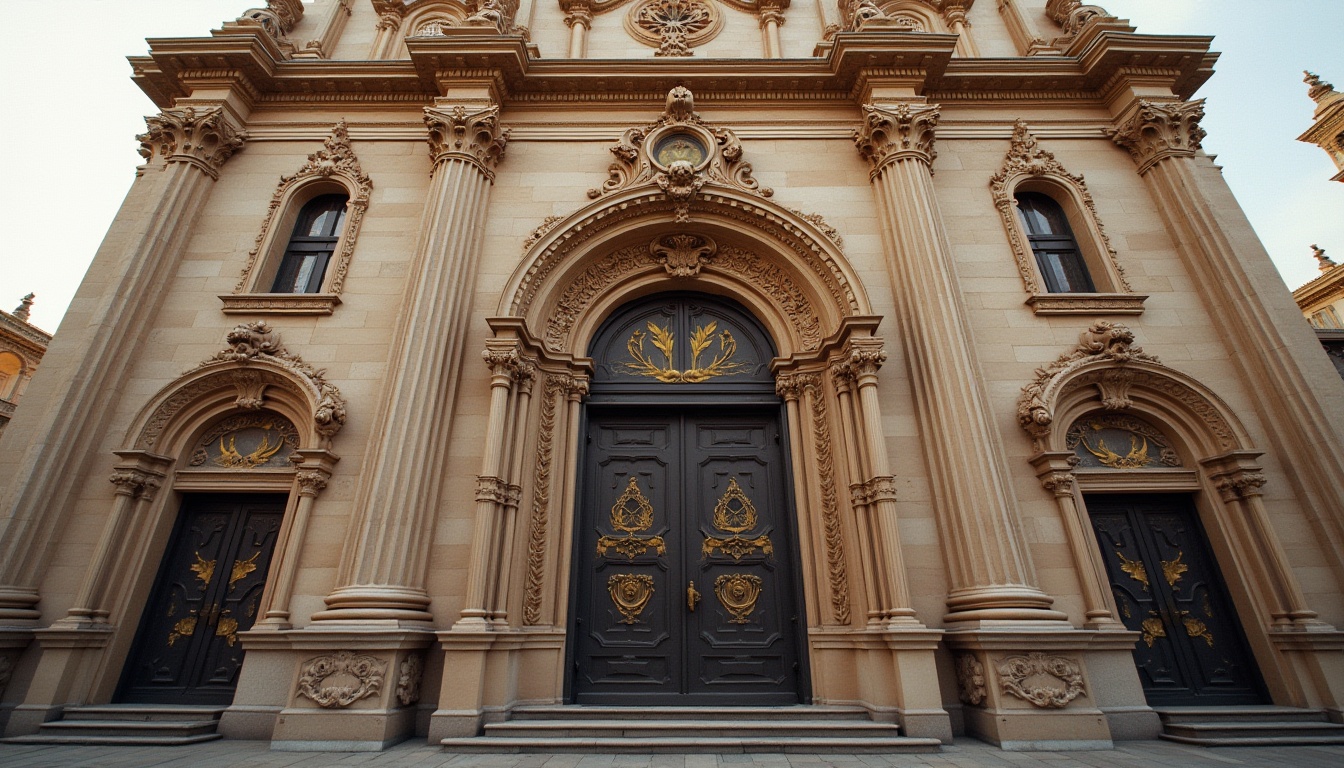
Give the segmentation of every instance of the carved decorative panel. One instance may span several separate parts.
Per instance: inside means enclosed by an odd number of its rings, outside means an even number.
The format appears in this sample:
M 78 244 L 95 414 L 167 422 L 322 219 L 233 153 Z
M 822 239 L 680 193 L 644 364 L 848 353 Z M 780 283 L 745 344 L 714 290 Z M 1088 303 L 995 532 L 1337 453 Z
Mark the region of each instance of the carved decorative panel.
M 299 446 L 297 431 L 292 423 L 277 414 L 262 411 L 227 417 L 204 432 L 197 441 L 188 463 L 192 468 L 244 470 L 290 468 L 289 457 Z
M 1079 468 L 1138 469 L 1182 466 L 1181 460 L 1165 435 L 1155 427 L 1140 418 L 1122 414 L 1099 413 L 1085 416 L 1075 421 L 1066 434 L 1066 445 L 1077 455 Z

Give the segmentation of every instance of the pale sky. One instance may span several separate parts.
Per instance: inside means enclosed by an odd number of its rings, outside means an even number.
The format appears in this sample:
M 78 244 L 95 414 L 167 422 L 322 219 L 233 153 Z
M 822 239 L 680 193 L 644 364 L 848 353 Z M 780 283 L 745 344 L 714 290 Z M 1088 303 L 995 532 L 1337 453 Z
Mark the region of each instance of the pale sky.
M 143 117 L 158 111 L 131 81 L 126 56 L 146 53 L 145 37 L 200 36 L 262 0 L 63 0 L 58 3 L 8 1 L 0 38 L 0 70 L 7 73 L 3 87 L 5 108 L 0 115 L 0 164 L 8 180 L 0 189 L 7 233 L 0 247 L 0 309 L 13 310 L 27 291 L 38 294 L 31 322 L 54 332 L 141 162 L 134 136 L 144 130 Z M 1227 179 L 1289 286 L 1298 286 L 1319 274 L 1307 245 L 1318 242 L 1338 260 L 1344 257 L 1344 184 L 1328 181 L 1337 171 L 1322 149 L 1295 141 L 1310 125 L 1313 106 L 1300 72 L 1309 68 L 1344 89 L 1344 0 L 1096 0 L 1113 14 L 1131 20 L 1142 34 L 1215 34 L 1213 49 L 1223 54 L 1214 77 L 1196 96 L 1208 98 L 1205 149 L 1217 154 Z

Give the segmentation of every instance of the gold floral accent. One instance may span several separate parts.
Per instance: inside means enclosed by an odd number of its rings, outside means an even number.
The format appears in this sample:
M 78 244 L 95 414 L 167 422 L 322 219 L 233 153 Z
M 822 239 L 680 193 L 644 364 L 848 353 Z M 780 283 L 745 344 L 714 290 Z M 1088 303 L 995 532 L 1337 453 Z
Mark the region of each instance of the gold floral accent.
M 197 578 L 201 581 L 201 589 L 203 590 L 207 588 L 212 578 L 217 561 L 214 560 L 206 561 L 200 557 L 199 552 L 195 552 L 196 562 L 189 567 L 190 570 L 197 574 Z
M 1189 611 L 1182 611 L 1182 621 L 1189 637 L 1194 638 L 1200 638 L 1204 639 L 1209 647 L 1214 647 L 1214 639 L 1205 623 L 1198 619 L 1188 616 Z
M 635 330 L 627 342 L 627 349 L 634 360 L 622 363 L 629 372 L 639 375 L 654 378 L 663 383 L 699 383 L 714 377 L 739 372 L 747 363 L 730 361 L 737 349 L 736 341 L 728 329 L 718 332 L 718 352 L 708 366 L 701 367 L 700 358 L 713 344 L 717 323 L 712 321 L 706 325 L 697 327 L 690 340 L 692 356 L 691 368 L 685 371 L 676 370 L 673 366 L 675 340 L 669 327 L 660 326 L 650 320 L 646 325 L 648 335 L 642 330 Z M 645 340 L 651 338 L 654 347 L 664 356 L 664 364 L 655 363 L 644 347 Z
M 246 577 L 257 569 L 256 561 L 260 553 L 260 550 L 247 560 L 238 560 L 233 563 L 230 579 L 228 585 L 229 590 L 232 590 L 236 582 Z
M 193 615 L 182 619 L 176 622 L 168 637 L 168 644 L 171 648 L 180 637 L 191 637 L 194 633 L 198 622 L 197 616 Z
M 745 556 L 760 549 L 764 555 L 773 555 L 773 545 L 767 534 L 753 539 L 743 538 L 740 534 L 755 527 L 758 522 L 758 513 L 749 498 L 741 489 L 736 477 L 731 477 L 726 491 L 716 504 L 713 515 L 713 523 L 716 528 L 735 535 L 723 539 L 706 536 L 702 546 L 702 553 L 705 558 L 717 551 L 721 551 L 739 561 Z
M 639 487 L 636 477 L 630 476 L 625 490 L 611 508 L 610 517 L 612 527 L 625 533 L 624 537 L 601 536 L 597 543 L 597 555 L 605 556 L 608 549 L 614 549 L 631 561 L 653 548 L 660 557 L 666 554 L 665 540 L 660 536 L 642 537 L 635 534 L 646 530 L 653 525 L 654 508 Z
M 1165 628 L 1160 618 L 1154 614 L 1143 621 L 1141 625 L 1142 633 L 1142 639 L 1148 647 L 1152 647 L 1156 639 L 1167 636 Z
M 234 646 L 238 640 L 237 635 L 239 624 L 237 620 L 227 616 L 220 618 L 216 626 L 215 636 L 225 638 L 227 643 L 230 647 Z
M 761 592 L 762 579 L 754 575 L 733 573 L 722 575 L 716 579 L 714 587 L 716 596 L 724 607 L 732 614 L 733 618 L 729 619 L 730 623 L 743 624 L 750 622 L 748 616 L 754 611 Z
M 641 623 L 638 617 L 646 607 L 654 592 L 654 582 L 652 576 L 645 574 L 614 574 L 608 578 L 608 592 L 623 618 L 619 621 L 624 624 L 632 624 Z
M 1147 591 L 1149 586 L 1148 577 L 1144 563 L 1140 560 L 1136 561 L 1132 561 L 1126 558 L 1121 552 L 1117 551 L 1117 555 L 1121 561 L 1121 570 L 1130 575 L 1133 579 L 1142 583 L 1145 591 Z
M 1183 551 L 1178 551 L 1178 555 L 1176 559 L 1172 561 L 1162 561 L 1162 567 L 1164 576 L 1168 584 L 1174 589 L 1183 574 L 1189 570 L 1189 566 L 1181 562 L 1183 555 Z

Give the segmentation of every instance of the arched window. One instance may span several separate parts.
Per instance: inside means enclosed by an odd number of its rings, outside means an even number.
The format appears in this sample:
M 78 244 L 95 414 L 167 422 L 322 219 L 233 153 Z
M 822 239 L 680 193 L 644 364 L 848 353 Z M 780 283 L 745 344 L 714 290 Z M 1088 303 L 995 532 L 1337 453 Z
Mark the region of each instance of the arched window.
M 1064 211 L 1058 203 L 1045 194 L 1034 192 L 1021 192 L 1016 195 L 1017 209 L 1046 288 L 1049 293 L 1095 293 L 1095 287 Z
M 300 212 L 271 289 L 271 293 L 320 293 L 326 270 L 339 239 L 345 216 L 347 195 L 327 194 L 315 198 L 306 204 Z

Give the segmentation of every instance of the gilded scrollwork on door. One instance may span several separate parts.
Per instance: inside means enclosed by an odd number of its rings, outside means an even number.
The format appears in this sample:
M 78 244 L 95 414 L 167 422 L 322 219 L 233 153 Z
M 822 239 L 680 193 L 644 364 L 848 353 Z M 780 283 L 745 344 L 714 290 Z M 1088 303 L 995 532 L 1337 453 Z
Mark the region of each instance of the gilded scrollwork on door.
M 1148 647 L 1152 647 L 1157 638 L 1163 638 L 1167 636 L 1166 630 L 1161 618 L 1155 611 L 1150 611 L 1150 615 L 1142 621 L 1141 625 L 1142 639 Z
M 201 558 L 198 551 L 195 554 L 196 562 L 189 566 L 189 569 L 196 574 L 196 578 L 201 582 L 200 589 L 203 591 L 207 588 L 213 577 L 216 561 L 212 560 L 207 561 Z
M 248 470 L 285 467 L 293 450 L 298 447 L 298 433 L 293 424 L 281 416 L 265 412 L 231 416 L 214 425 L 198 439 L 189 461 L 191 467 L 201 468 L 210 467 L 234 470 Z
M 1206 624 L 1202 621 L 1196 618 L 1189 616 L 1190 611 L 1181 611 L 1181 620 L 1189 637 L 1197 639 L 1203 639 L 1210 648 L 1214 646 L 1214 639 Z
M 758 514 L 750 499 L 741 489 L 736 477 L 731 477 L 727 488 L 716 504 L 713 514 L 713 523 L 716 529 L 733 535 L 723 538 L 706 536 L 702 545 L 702 556 L 708 557 L 718 551 L 730 556 L 739 563 L 744 556 L 755 553 L 759 549 L 764 556 L 773 555 L 773 546 L 769 536 L 764 534 L 753 539 L 749 539 L 740 535 L 758 525 Z
M 619 623 L 628 624 L 641 623 L 639 617 L 649 602 L 654 592 L 654 581 L 652 576 L 645 574 L 612 574 L 608 580 L 608 592 L 622 617 Z
M 1171 561 L 1162 561 L 1161 564 L 1165 580 L 1173 590 L 1177 589 L 1177 584 L 1180 580 L 1183 574 L 1189 570 L 1189 566 L 1181 561 L 1184 556 L 1184 552 L 1178 551 L 1177 557 Z
M 664 383 L 699 383 L 715 377 L 739 372 L 747 367 L 747 363 L 731 360 L 737 351 L 737 341 L 727 328 L 716 332 L 718 326 L 715 321 L 696 327 L 690 338 L 691 366 L 685 371 L 676 370 L 674 363 L 675 338 L 669 326 L 660 326 L 651 320 L 646 323 L 647 332 L 636 328 L 625 345 L 633 360 L 622 363 L 626 370 L 636 375 L 653 378 Z M 706 366 L 701 366 L 701 358 L 713 345 L 717 337 L 718 347 L 713 358 Z M 645 348 L 645 341 L 650 339 L 664 359 L 660 364 Z
M 749 574 L 732 573 L 721 575 L 715 580 L 714 589 L 716 597 L 724 607 L 733 617 L 729 619 L 729 623 L 744 624 L 749 622 L 749 616 L 755 609 L 760 596 L 763 582 L 760 577 Z
M 1081 418 L 1075 422 L 1066 433 L 1066 446 L 1075 452 L 1081 468 L 1132 469 L 1179 467 L 1182 461 L 1166 436 L 1159 430 L 1141 419 L 1122 414 L 1094 414 Z
M 1149 582 L 1145 564 L 1140 560 L 1130 560 L 1122 553 L 1118 551 L 1116 553 L 1121 562 L 1120 569 L 1134 579 L 1142 584 L 1145 592 L 1149 589 Z
M 608 549 L 614 549 L 631 561 L 653 548 L 660 557 L 666 554 L 665 540 L 660 536 L 640 536 L 636 534 L 647 530 L 653 525 L 654 507 L 641 490 L 636 476 L 630 476 L 625 490 L 611 508 L 610 521 L 613 528 L 624 533 L 622 537 L 602 536 L 597 541 L 597 554 L 606 556 Z

